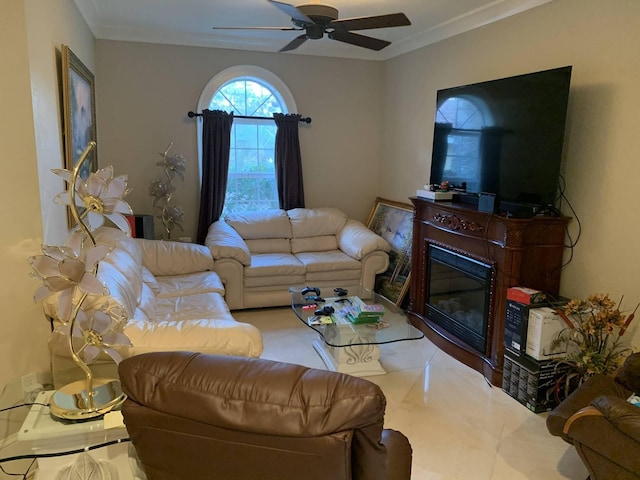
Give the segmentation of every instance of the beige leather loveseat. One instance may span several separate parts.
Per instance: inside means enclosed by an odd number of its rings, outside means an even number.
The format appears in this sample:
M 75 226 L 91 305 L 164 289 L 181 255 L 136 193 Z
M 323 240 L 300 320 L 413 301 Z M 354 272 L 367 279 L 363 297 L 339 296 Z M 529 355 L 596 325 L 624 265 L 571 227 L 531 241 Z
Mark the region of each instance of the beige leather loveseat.
M 326 207 L 311 209 L 274 210 L 232 215 L 211 224 L 204 244 L 210 248 L 215 261 L 214 269 L 219 275 L 225 287 L 225 298 L 230 310 L 285 305 L 291 302 L 287 287 L 304 285 L 315 286 L 335 286 L 349 289 L 359 287 L 373 290 L 376 274 L 384 272 L 388 268 L 390 246 L 387 241 L 371 231 L 360 222 L 347 218 L 346 214 L 335 208 Z
M 103 227 L 94 232 L 97 243 L 110 245 L 114 248 L 99 265 L 98 276 L 109 290 L 109 294 L 94 300 L 100 306 L 105 305 L 118 317 L 122 314 L 121 328 L 131 341 L 132 347 L 120 347 L 119 351 L 124 358 L 147 352 L 174 350 L 184 350 L 229 355 L 256 357 L 261 355 L 263 347 L 260 331 L 253 326 L 235 321 L 224 300 L 224 288 L 217 274 L 212 271 L 214 264 L 209 249 L 201 245 L 158 240 L 133 239 L 115 228 Z M 54 332 L 49 341 L 54 382 L 57 386 L 84 377 L 70 357 L 65 335 Z M 117 366 L 106 356 L 91 366 L 95 376 L 117 376 Z M 55 321 L 55 299 L 51 296 L 44 311 Z

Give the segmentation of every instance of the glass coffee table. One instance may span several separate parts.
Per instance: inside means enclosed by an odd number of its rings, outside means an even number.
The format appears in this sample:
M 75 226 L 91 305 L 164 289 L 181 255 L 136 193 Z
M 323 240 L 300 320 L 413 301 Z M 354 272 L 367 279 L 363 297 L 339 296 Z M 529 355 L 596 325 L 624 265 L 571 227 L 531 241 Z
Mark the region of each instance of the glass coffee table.
M 328 369 L 357 376 L 368 376 L 386 373 L 379 361 L 380 355 L 379 345 L 402 341 L 417 340 L 424 337 L 423 333 L 411 325 L 403 310 L 384 297 L 372 291 L 364 289 L 341 291 L 340 287 L 325 287 L 299 286 L 288 288 L 292 298 L 292 307 L 297 317 L 305 324 L 319 334 L 319 338 L 314 342 L 313 347 L 320 356 Z M 372 309 L 384 310 L 382 314 L 370 314 L 362 313 L 354 320 L 349 319 L 357 312 Z M 315 312 L 327 307 L 326 315 Z M 365 305 L 375 305 L 380 307 L 363 307 Z

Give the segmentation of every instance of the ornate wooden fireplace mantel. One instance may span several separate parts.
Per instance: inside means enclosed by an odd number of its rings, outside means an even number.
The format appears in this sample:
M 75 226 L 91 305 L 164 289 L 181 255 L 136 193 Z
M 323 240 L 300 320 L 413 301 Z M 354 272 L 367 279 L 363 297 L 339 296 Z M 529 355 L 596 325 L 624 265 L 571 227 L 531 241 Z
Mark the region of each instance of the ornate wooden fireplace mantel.
M 557 295 L 559 290 L 566 226 L 571 218 L 538 216 L 528 219 L 517 219 L 479 211 L 474 207 L 464 204 L 434 201 L 412 197 L 414 212 L 410 298 L 407 313 L 413 324 L 424 332 L 427 337 L 441 349 L 484 375 L 492 384 L 500 386 L 502 382 L 504 321 L 507 289 L 513 286 L 525 286 Z M 430 245 L 438 246 L 492 266 L 494 270 L 494 279 L 491 283 L 486 349 L 481 353 L 428 317 L 425 303 L 428 286 L 428 254 Z

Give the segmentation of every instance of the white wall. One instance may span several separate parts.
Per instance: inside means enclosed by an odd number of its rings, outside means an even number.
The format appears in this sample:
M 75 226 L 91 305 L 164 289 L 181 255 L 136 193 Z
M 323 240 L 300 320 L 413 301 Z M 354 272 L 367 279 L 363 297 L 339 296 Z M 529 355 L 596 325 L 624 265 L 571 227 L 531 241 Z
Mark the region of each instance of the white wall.
M 376 62 L 303 56 L 98 40 L 96 46 L 99 155 L 101 165 L 113 164 L 117 173 L 127 173 L 132 191 L 127 198 L 136 213 L 152 213 L 152 201 L 148 194 L 148 183 L 162 172 L 155 165 L 166 146 L 173 140 L 172 153 L 182 153 L 188 163 L 185 183 L 177 182 L 177 190 L 171 202 L 185 209 L 185 235 L 195 238 L 199 197 L 196 142 L 196 120 L 187 118 L 187 112 L 196 109 L 200 94 L 211 78 L 226 68 L 236 65 L 256 65 L 270 71 L 282 79 L 292 92 L 300 114 L 312 117 L 312 125 L 300 124 L 300 135 L 306 205 L 310 207 L 333 206 L 340 208 L 353 218 L 365 221 L 377 194 L 379 178 L 378 173 L 381 151 L 381 108 L 382 64 Z M 160 233 L 156 222 L 156 235 Z
M 0 2 L 0 55 L 3 59 L 3 66 L 0 75 L 0 103 L 2 110 L 0 117 L 0 143 L 2 147 L 3 186 L 0 190 L 0 261 L 2 273 L 0 277 L 0 304 L 2 308 L 0 319 L 0 385 L 4 385 L 18 375 L 47 365 L 46 340 L 47 325 L 31 298 L 36 284 L 28 277 L 27 257 L 37 253 L 42 237 L 40 217 L 40 198 L 38 190 L 37 169 L 31 101 L 30 78 L 27 49 L 24 1 Z
M 67 43 L 89 66 L 93 61 L 93 38 L 84 21 L 79 15 L 72 0 L 14 0 L 0 2 L 0 50 L 4 65 L 0 74 L 0 103 L 2 110 L 0 117 L 0 137 L 3 155 L 4 183 L 0 193 L 0 224 L 0 261 L 2 268 L 0 279 L 0 304 L 2 308 L 0 344 L 0 386 L 28 372 L 49 370 L 49 358 L 47 343 L 49 328 L 40 305 L 33 304 L 33 293 L 38 283 L 29 276 L 28 256 L 39 254 L 44 237 L 50 243 L 62 242 L 67 233 L 64 209 L 52 206 L 50 194 L 63 190 L 63 182 L 48 170 L 63 167 L 60 139 L 59 80 L 57 63 L 60 44 Z M 49 234 L 43 234 L 43 218 L 45 228 Z
M 65 207 L 52 203 L 54 196 L 65 189 L 65 183 L 50 171 L 55 168 L 65 168 L 62 138 L 63 126 L 61 120 L 62 116 L 61 95 L 62 76 L 61 67 L 61 45 L 66 44 L 90 71 L 95 72 L 94 61 L 94 38 L 89 28 L 72 0 L 26 0 L 28 50 L 32 93 L 33 111 L 40 189 L 42 200 L 41 208 L 45 243 L 58 244 L 65 242 L 68 232 Z
M 573 64 L 573 69 L 565 145 L 564 172 L 567 183 L 566 194 L 577 214 L 569 229 L 575 240 L 580 218 L 582 233 L 570 264 L 562 272 L 561 294 L 571 297 L 608 291 L 615 300 L 625 295 L 624 306 L 632 310 L 640 300 L 640 262 L 635 240 L 640 234 L 640 210 L 636 194 L 640 177 L 638 118 L 640 103 L 640 2 L 633 0 L 557 0 L 543 6 L 385 62 L 384 145 L 381 170 L 380 196 L 403 201 L 429 179 L 429 175 L 436 91 L 443 88 Z M 563 208 L 566 215 L 574 216 L 568 208 Z

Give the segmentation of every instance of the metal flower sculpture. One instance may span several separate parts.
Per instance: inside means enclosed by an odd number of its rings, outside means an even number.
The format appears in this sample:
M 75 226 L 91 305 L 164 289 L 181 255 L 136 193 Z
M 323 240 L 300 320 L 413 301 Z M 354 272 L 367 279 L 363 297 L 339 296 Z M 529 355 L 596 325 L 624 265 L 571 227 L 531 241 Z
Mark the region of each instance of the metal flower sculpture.
M 35 292 L 34 300 L 39 301 L 56 294 L 56 313 L 60 323 L 55 330 L 66 335 L 69 351 L 72 358 L 85 374 L 85 380 L 67 385 L 55 393 L 51 402 L 51 413 L 62 418 L 81 420 L 101 415 L 120 405 L 126 397 L 119 388 L 119 381 L 112 379 L 94 379 L 89 365 L 96 359 L 101 351 L 118 363 L 121 358 L 115 347 L 131 345 L 130 339 L 117 330 L 128 320 L 121 309 L 108 308 L 100 303 L 100 297 L 109 293 L 107 288 L 97 276 L 99 264 L 110 252 L 110 246 L 97 244 L 91 231 L 104 224 L 104 216 L 129 235 L 130 228 L 124 214 L 132 214 L 130 206 L 122 199 L 128 192 L 126 176 L 114 177 L 111 166 L 90 174 L 86 181 L 79 177 L 81 166 L 96 143 L 90 142 L 73 170 L 53 170 L 56 174 L 64 178 L 69 190 L 55 196 L 55 201 L 68 205 L 77 225 L 63 246 L 42 245 L 43 254 L 28 258 L 33 273 L 42 283 Z
M 151 182 L 149 188 L 149 193 L 153 198 L 153 205 L 158 211 L 158 218 L 160 219 L 167 234 L 167 239 L 170 239 L 174 227 L 178 227 L 183 231 L 182 225 L 184 213 L 181 208 L 170 204 L 171 198 L 175 190 L 174 181 L 177 176 L 184 181 L 185 167 L 186 162 L 182 155 L 179 154 L 169 155 L 169 151 L 174 143 L 170 143 L 163 153 L 160 154 L 162 158 L 156 165 L 161 167 L 165 177 L 161 179 L 156 179 Z
M 127 176 L 123 175 L 114 178 L 112 165 L 90 174 L 85 183 L 81 178 L 76 184 L 75 205 L 84 209 L 79 219 L 87 218 L 90 230 L 103 226 L 105 217 L 112 221 L 118 228 L 130 234 L 130 226 L 124 214 L 132 214 L 131 207 L 121 199 L 128 193 L 127 186 Z M 60 192 L 54 199 L 55 202 L 69 205 L 71 198 L 70 191 Z M 56 169 L 52 171 L 63 178 L 68 184 L 72 183 L 73 172 L 68 170 Z

